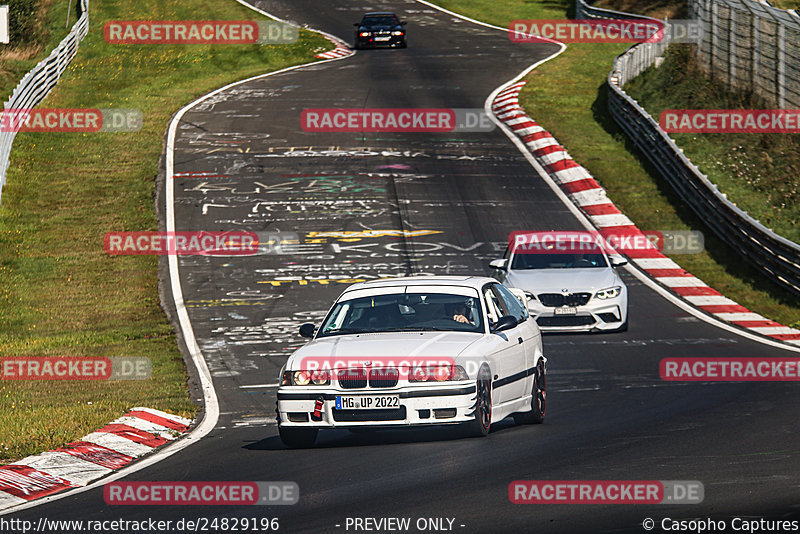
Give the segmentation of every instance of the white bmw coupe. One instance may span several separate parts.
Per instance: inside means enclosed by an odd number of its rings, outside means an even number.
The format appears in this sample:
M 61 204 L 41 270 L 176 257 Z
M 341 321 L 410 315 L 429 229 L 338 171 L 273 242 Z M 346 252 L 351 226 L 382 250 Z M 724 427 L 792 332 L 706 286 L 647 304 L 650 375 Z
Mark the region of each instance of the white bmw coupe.
M 341 294 L 318 329 L 312 324 L 301 325 L 300 334 L 313 340 L 292 354 L 281 372 L 277 408 L 280 437 L 288 447 L 309 447 L 315 442 L 319 429 L 330 428 L 358 429 L 451 424 L 463 424 L 472 436 L 487 436 L 492 423 L 512 415 L 517 423 L 541 423 L 546 408 L 546 364 L 539 327 L 528 313 L 524 295 L 486 277 L 416 276 L 353 284 Z
M 628 289 L 615 268 L 625 265 L 627 261 L 609 246 L 605 238 L 594 232 L 516 232 L 511 235 L 504 259 L 493 260 L 489 265 L 496 270 L 495 277 L 508 287 L 524 291 L 528 301 L 528 310 L 535 318 L 542 331 L 573 332 L 577 331 L 600 332 L 622 332 L 628 329 Z

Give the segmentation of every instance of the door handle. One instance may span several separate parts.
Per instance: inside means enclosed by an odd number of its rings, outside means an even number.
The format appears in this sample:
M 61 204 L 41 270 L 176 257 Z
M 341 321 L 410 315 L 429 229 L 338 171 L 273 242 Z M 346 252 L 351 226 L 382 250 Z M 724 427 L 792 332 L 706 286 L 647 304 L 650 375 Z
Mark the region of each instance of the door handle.
M 523 343 L 523 338 L 521 337 L 518 338 L 518 343 L 521 344 Z

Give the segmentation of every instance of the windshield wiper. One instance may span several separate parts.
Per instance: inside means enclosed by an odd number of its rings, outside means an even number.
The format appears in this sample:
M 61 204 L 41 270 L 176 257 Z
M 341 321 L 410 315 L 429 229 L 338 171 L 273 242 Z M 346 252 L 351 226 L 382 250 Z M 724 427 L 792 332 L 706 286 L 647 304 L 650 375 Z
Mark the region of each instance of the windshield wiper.
M 452 331 L 452 329 L 435 327 L 433 326 L 406 326 L 402 327 L 395 327 L 383 329 L 378 332 L 385 332 L 420 331 Z
M 355 328 L 348 328 L 344 327 L 342 328 L 333 329 L 325 331 L 322 335 L 341 334 L 349 334 L 368 333 L 372 333 L 376 331 L 372 330 L 368 330 Z

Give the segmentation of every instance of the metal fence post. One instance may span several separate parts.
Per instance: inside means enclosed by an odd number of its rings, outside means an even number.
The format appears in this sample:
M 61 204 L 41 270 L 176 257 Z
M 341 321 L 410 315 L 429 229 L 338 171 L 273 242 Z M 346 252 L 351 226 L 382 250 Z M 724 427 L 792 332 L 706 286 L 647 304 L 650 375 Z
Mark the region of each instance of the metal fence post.
M 777 62 L 777 81 L 776 85 L 778 106 L 781 110 L 786 108 L 786 45 L 785 41 L 786 35 L 786 26 L 783 24 L 779 24 L 778 31 L 777 54 L 776 60 Z

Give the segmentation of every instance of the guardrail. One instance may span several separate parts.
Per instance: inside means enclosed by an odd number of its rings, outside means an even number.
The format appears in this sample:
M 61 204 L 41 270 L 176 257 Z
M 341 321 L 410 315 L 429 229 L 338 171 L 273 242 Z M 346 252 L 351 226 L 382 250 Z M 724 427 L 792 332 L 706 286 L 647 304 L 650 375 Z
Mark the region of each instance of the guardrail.
M 627 82 L 655 63 L 669 44 L 666 40 L 656 43 L 642 43 L 633 46 L 615 59 L 613 69 L 608 77 L 609 92 L 608 99 L 609 112 L 617 123 L 650 162 L 654 165 L 675 191 L 721 240 L 778 283 L 800 296 L 800 245 L 778 235 L 732 203 L 683 153 L 683 152 L 651 116 L 622 89 Z M 631 18 L 655 20 L 635 15 L 592 7 L 583 0 L 576 0 L 577 18 L 598 19 Z
M 50 54 L 25 75 L 14 90 L 9 100 L 4 103 L 3 109 L 30 109 L 39 104 L 50 92 L 57 83 L 66 68 L 77 52 L 78 46 L 87 33 L 89 21 L 88 8 L 89 0 L 80 0 L 81 14 L 69 33 Z M 10 128 L 3 128 L 0 132 L 0 201 L 2 197 L 2 189 L 5 184 L 11 149 L 17 132 Z

